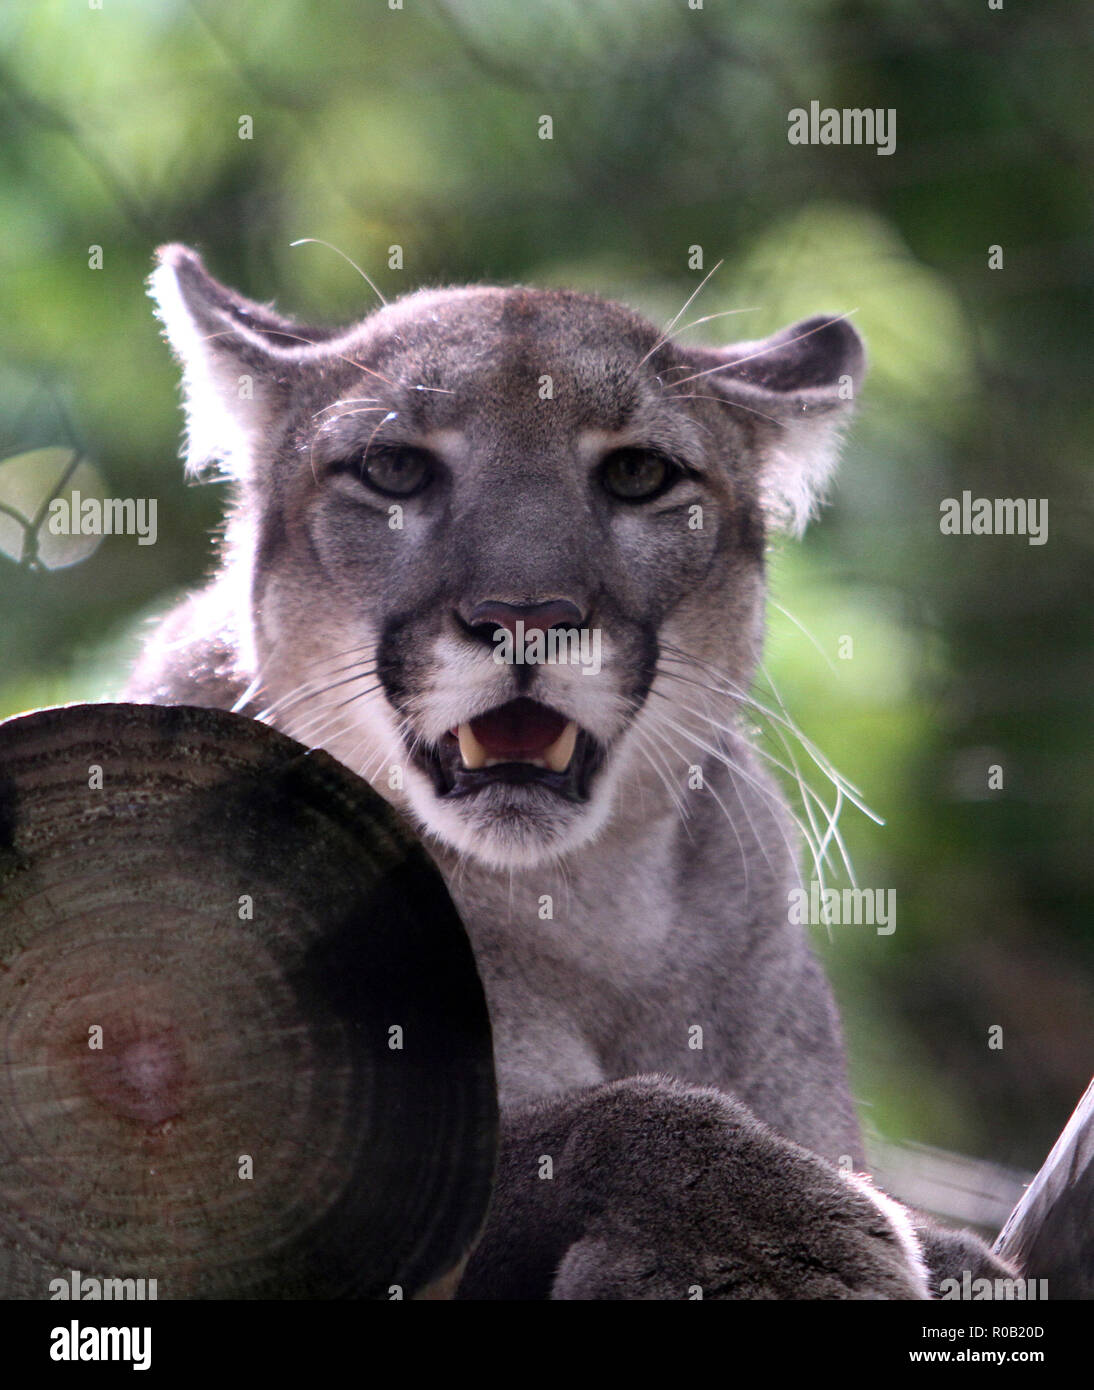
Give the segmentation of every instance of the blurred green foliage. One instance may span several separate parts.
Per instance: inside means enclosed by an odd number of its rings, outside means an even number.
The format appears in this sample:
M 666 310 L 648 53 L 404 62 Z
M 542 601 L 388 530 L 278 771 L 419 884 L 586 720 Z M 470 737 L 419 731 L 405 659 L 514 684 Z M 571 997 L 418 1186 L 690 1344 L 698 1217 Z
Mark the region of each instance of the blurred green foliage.
M 852 311 L 871 349 L 871 374 L 832 506 L 801 547 L 782 544 L 774 558 L 769 672 L 794 717 L 887 821 L 882 829 L 851 809 L 842 820 L 861 884 L 897 889 L 897 932 L 886 938 L 855 927 L 816 935 L 841 997 L 864 1117 L 883 1131 L 1035 1167 L 1091 1072 L 1094 971 L 1091 883 L 1089 543 L 1092 139 L 1088 103 L 1092 15 L 1063 0 L 1028 7 L 884 0 L 709 0 L 697 11 L 684 0 L 411 0 L 337 5 L 314 0 L 105 0 L 104 7 L 43 0 L 0 8 L 0 460 L 44 448 L 80 451 L 113 495 L 159 498 L 159 542 L 147 550 L 113 536 L 75 566 L 32 572 L 0 554 L 0 713 L 114 691 L 148 618 L 207 570 L 220 489 L 186 487 L 178 461 L 177 379 L 142 289 L 156 243 L 180 239 L 200 246 L 217 277 L 305 317 L 349 321 L 371 307 L 368 289 L 340 256 L 295 238 L 322 237 L 366 268 L 389 296 L 427 283 L 504 280 L 592 288 L 667 320 L 697 285 L 688 248 L 725 261 L 688 316 L 747 310 L 692 329 L 696 340 L 758 336 L 816 310 Z M 967 488 L 976 496 L 1049 498 L 1049 541 L 940 535 L 939 502 Z M 786 113 L 816 98 L 823 105 L 896 109 L 898 149 L 790 146 Z M 1003 765 L 1005 789 L 987 791 L 988 764 Z M 404 247 L 404 270 L 386 269 L 393 243 Z M 553 116 L 554 139 L 537 138 L 540 115 Z M 988 270 L 989 246 L 1003 247 L 1004 269 Z M 988 1028 L 1000 1023 L 1005 1047 L 989 1050 Z M 103 269 L 88 270 L 90 247 L 103 247 Z

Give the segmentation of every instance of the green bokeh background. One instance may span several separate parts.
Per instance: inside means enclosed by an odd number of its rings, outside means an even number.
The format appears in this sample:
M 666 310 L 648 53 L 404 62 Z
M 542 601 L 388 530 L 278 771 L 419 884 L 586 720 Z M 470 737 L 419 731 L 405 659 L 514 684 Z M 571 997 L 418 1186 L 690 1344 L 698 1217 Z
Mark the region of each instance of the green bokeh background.
M 0 7 L 0 459 L 0 500 L 14 496 L 21 454 L 46 447 L 79 449 L 111 495 L 159 498 L 158 544 L 111 537 L 82 563 L 37 573 L 0 554 L 0 713 L 113 692 L 150 616 L 207 570 L 222 493 L 182 481 L 177 378 L 142 289 L 156 243 L 179 239 L 199 246 L 217 277 L 307 318 L 350 321 L 372 306 L 369 290 L 341 256 L 296 238 L 322 237 L 367 269 L 388 296 L 429 283 L 501 280 L 593 288 L 667 321 L 699 283 L 688 248 L 702 246 L 705 270 L 725 259 L 687 317 L 747 310 L 690 330 L 695 341 L 758 336 L 815 311 L 851 311 L 871 350 L 871 371 L 831 506 L 803 543 L 776 547 L 768 669 L 793 716 L 887 821 L 882 829 L 852 810 L 841 820 L 862 884 L 897 890 L 897 931 L 887 938 L 857 927 L 816 933 L 845 1015 L 856 1089 L 867 1123 L 884 1133 L 1036 1168 L 1094 1067 L 1094 928 L 1091 921 L 1090 514 L 1092 240 L 1091 11 L 1062 0 L 1030 6 L 900 0 L 709 0 L 697 11 L 684 0 L 406 0 L 340 4 L 306 0 L 39 1 Z M 822 106 L 895 108 L 897 151 L 789 145 L 787 112 L 816 98 Z M 1049 538 L 941 536 L 938 503 L 968 488 L 975 496 L 1048 498 Z M 988 765 L 1004 767 L 1004 790 L 987 791 Z M 390 245 L 403 247 L 404 269 L 387 269 Z M 554 139 L 537 138 L 541 115 L 553 117 Z M 1004 268 L 988 269 L 989 247 L 1003 247 Z M 103 247 L 103 269 L 88 269 L 89 247 Z M 991 1026 L 1003 1026 L 1003 1050 L 988 1048 Z

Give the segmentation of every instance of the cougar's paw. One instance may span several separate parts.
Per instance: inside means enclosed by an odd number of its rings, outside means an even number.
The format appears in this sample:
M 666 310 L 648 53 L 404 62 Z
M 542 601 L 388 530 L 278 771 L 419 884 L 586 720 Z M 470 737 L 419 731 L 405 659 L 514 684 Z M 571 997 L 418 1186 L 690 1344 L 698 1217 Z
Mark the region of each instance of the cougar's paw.
M 558 1169 L 581 1190 L 582 1236 L 569 1245 L 559 1264 L 550 1296 L 565 1299 L 918 1299 L 929 1297 L 927 1272 L 915 1232 L 905 1210 L 857 1175 L 845 1176 L 829 1163 L 772 1132 L 741 1104 L 716 1091 L 694 1088 L 660 1078 L 638 1078 L 600 1089 L 597 1100 L 572 1128 Z
M 1020 1271 L 1014 1266 L 995 1255 L 985 1242 L 971 1232 L 943 1227 L 916 1213 L 914 1217 L 916 1231 L 929 1273 L 930 1290 L 933 1297 L 939 1297 L 941 1283 L 945 1280 L 957 1280 L 960 1287 L 967 1274 L 969 1280 L 988 1279 L 1014 1279 L 1020 1277 Z

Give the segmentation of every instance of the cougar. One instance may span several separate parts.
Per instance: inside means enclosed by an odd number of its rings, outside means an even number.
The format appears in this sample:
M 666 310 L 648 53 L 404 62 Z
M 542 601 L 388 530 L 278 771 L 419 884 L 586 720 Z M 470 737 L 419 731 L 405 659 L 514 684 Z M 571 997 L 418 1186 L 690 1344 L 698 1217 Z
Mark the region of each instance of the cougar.
M 997 1264 L 974 1235 L 941 1230 L 876 1189 L 866 1176 L 834 1003 L 802 927 L 791 922 L 787 897 L 798 882 L 798 831 L 748 727 L 749 696 L 765 630 L 765 555 L 777 531 L 800 531 L 822 496 L 865 365 L 861 339 L 842 316 L 814 317 L 767 338 L 717 349 L 688 347 L 620 304 L 569 291 L 475 286 L 417 291 L 337 330 L 302 325 L 217 283 L 190 248 L 161 248 L 151 293 L 184 377 L 189 470 L 222 464 L 234 489 L 217 573 L 153 634 L 126 690 L 127 698 L 242 709 L 331 754 L 365 778 L 411 822 L 442 872 L 473 944 L 491 1015 L 503 1125 L 492 1211 L 458 1290 L 462 1298 L 929 1298 L 942 1276 Z

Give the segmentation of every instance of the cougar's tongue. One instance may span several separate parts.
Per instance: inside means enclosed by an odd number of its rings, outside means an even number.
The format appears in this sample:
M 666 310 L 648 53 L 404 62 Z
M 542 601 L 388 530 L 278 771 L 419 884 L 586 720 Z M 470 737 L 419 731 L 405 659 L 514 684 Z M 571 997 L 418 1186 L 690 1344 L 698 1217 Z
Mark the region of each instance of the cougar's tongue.
M 501 761 L 540 761 L 555 771 L 564 771 L 571 758 L 576 740 L 576 725 L 554 710 L 522 697 L 490 711 L 459 727 L 457 733 L 464 765 L 473 768 Z
M 541 757 L 547 748 L 558 739 L 567 722 L 562 715 L 547 707 L 525 698 L 520 698 L 471 720 L 471 730 L 490 758 L 518 760 Z

